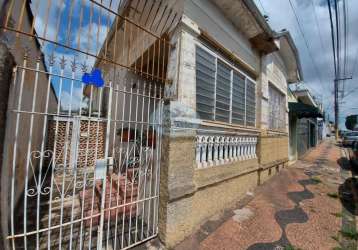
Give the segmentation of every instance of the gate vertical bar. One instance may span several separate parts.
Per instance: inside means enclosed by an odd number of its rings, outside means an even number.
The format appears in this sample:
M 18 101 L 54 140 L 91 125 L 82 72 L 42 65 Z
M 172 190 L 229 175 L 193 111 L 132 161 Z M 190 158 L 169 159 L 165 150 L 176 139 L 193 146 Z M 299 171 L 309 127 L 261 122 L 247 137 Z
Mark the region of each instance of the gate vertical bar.
M 102 249 L 102 242 L 104 227 L 103 229 L 104 221 L 104 211 L 105 207 L 106 191 L 106 184 L 107 178 L 106 176 L 103 180 L 102 185 L 101 204 L 100 213 L 100 224 L 98 229 L 98 233 L 97 248 L 98 250 Z M 108 160 L 109 144 L 110 131 L 111 119 L 112 99 L 112 82 L 110 82 L 109 85 L 109 96 L 108 105 L 107 124 L 106 129 L 105 150 L 105 157 L 104 155 L 105 160 Z M 108 203 L 111 204 L 111 202 Z
M 33 127 L 35 110 L 36 104 L 37 94 L 39 63 L 39 59 L 37 59 L 36 65 L 36 69 L 34 86 L 33 91 L 34 95 L 33 96 L 31 113 L 30 118 L 29 138 L 27 147 L 27 151 L 26 166 L 24 194 L 24 232 L 26 235 L 27 229 L 27 205 L 28 200 L 27 199 L 28 193 L 29 171 L 30 164 L 31 158 L 31 152 L 33 137 Z M 36 236 L 36 247 L 38 250 L 39 246 L 39 236 L 37 231 Z M 26 237 L 24 237 L 24 246 L 27 250 L 27 246 Z
M 16 115 L 15 139 L 14 143 L 13 152 L 12 176 L 11 189 L 11 233 L 13 236 L 15 232 L 14 219 L 15 198 L 15 194 L 16 164 L 18 135 L 20 119 L 20 115 L 19 111 Z M 21 75 L 19 98 L 17 109 L 20 110 L 21 108 L 23 85 L 25 78 L 25 69 L 23 69 Z M 24 67 L 28 66 L 27 65 L 27 56 L 25 53 L 23 64 Z M 15 240 L 13 237 L 12 242 L 12 246 L 14 250 L 15 248 Z M 14 82 L 16 84 L 17 69 L 16 68 Z

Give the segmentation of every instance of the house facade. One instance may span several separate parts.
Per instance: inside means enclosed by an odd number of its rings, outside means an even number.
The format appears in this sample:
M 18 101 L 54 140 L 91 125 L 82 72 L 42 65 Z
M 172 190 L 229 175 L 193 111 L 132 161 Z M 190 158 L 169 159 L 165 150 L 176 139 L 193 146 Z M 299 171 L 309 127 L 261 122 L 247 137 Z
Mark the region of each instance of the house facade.
M 195 231 L 198 226 L 215 214 L 227 208 L 288 164 L 289 148 L 288 84 L 300 81 L 302 77 L 298 52 L 288 31 L 275 32 L 271 29 L 253 2 L 249 0 L 237 1 L 214 1 L 191 0 L 185 1 L 165 2 L 181 17 L 166 32 L 158 33 L 158 39 L 163 37 L 170 42 L 168 46 L 157 44 L 156 40 L 139 35 L 133 35 L 131 42 L 115 42 L 114 35 L 108 36 L 106 41 L 109 49 L 116 43 L 118 51 L 128 51 L 127 59 L 119 56 L 117 60 L 124 60 L 140 73 L 118 70 L 114 72 L 110 65 L 97 60 L 96 67 L 102 70 L 105 81 L 110 81 L 116 77 L 118 88 L 139 94 L 147 88 L 163 89 L 163 93 L 158 93 L 163 100 L 162 110 L 158 109 L 159 105 L 151 104 L 144 100 L 138 100 L 121 97 L 114 103 L 114 95 L 108 91 L 86 86 L 85 93 L 88 98 L 92 95 L 92 108 L 98 110 L 102 110 L 104 118 L 109 110 L 116 110 L 118 103 L 123 103 L 123 110 L 118 112 L 118 117 L 125 117 L 124 120 L 138 120 L 134 117 L 142 117 L 144 123 L 162 119 L 163 123 L 161 138 L 160 158 L 156 158 L 160 167 L 158 217 L 158 233 L 161 240 L 168 247 L 174 246 Z M 142 12 L 148 14 L 147 18 L 137 15 L 128 7 L 127 15 L 140 22 L 147 19 L 156 22 L 155 12 L 156 4 L 143 5 Z M 126 137 L 124 131 L 135 136 L 143 133 L 137 126 L 126 122 L 120 129 L 120 138 Z M 125 37 L 125 25 L 113 27 Z M 155 80 L 157 72 L 166 79 L 164 83 Z M 164 53 L 163 63 L 151 63 Z M 149 67 L 154 76 L 146 76 Z M 145 112 L 144 119 L 142 106 L 149 108 Z M 127 13 L 123 8 L 119 13 Z M 109 145 L 116 144 L 115 139 Z
M 288 32 L 276 33 L 271 30 L 255 6 L 251 1 L 185 1 L 182 19 L 171 38 L 175 48 L 170 55 L 169 63 L 173 62 L 174 66 L 169 65 L 168 78 L 172 80 L 172 84 L 166 87 L 166 121 L 163 142 L 160 189 L 159 234 L 162 241 L 171 246 L 179 242 L 192 233 L 197 227 L 211 216 L 225 209 L 287 164 L 288 160 L 288 124 L 287 83 L 299 81 L 301 77 L 299 62 L 296 49 Z

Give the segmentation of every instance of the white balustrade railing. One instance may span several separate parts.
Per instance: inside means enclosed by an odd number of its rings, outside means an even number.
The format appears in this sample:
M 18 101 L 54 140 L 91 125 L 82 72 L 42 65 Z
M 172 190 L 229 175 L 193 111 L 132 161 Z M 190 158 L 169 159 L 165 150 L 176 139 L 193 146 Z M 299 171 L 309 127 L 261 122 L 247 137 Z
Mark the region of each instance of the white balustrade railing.
M 257 137 L 251 136 L 214 136 L 198 135 L 196 138 L 196 162 L 198 168 L 204 168 L 212 166 L 220 165 L 232 162 L 245 160 L 257 158 L 256 151 Z

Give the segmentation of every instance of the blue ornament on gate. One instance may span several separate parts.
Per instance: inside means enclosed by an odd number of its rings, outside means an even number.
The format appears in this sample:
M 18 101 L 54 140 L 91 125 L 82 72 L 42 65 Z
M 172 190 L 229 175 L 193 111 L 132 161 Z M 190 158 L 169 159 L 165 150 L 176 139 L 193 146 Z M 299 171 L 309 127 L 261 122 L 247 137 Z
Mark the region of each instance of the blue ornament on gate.
M 93 85 L 99 88 L 104 86 L 104 81 L 102 77 L 102 73 L 100 69 L 93 69 L 91 73 L 84 73 L 82 77 L 82 80 L 85 84 L 89 85 Z

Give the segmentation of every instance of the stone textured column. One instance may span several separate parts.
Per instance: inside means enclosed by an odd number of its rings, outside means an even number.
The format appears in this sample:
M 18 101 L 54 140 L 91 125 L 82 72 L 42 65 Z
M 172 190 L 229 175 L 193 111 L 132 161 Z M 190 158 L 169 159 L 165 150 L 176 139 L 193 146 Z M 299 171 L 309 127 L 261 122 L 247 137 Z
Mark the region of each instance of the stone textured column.
M 188 222 L 187 217 L 191 213 L 192 207 L 192 200 L 190 197 L 195 193 L 194 175 L 194 171 L 196 167 L 196 133 L 192 130 L 174 130 L 172 122 L 170 107 L 170 102 L 165 105 L 164 114 L 165 119 L 164 128 L 164 132 L 162 142 L 161 167 L 160 172 L 160 192 L 159 215 L 159 238 L 166 246 L 171 247 L 176 243 L 192 232 L 192 225 Z

